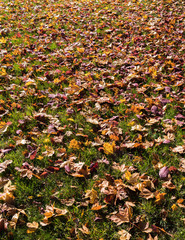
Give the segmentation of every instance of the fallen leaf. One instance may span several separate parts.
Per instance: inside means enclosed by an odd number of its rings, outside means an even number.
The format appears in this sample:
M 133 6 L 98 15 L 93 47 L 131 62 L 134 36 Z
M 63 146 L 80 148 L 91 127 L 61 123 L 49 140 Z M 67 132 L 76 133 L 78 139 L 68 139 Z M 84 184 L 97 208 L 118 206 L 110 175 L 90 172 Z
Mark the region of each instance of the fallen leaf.
M 90 233 L 89 229 L 85 226 L 87 225 L 82 225 L 82 228 L 79 228 L 80 231 L 85 234 L 89 235 Z
M 168 167 L 164 166 L 166 167 L 161 168 L 159 172 L 159 177 L 162 179 L 164 179 L 168 177 L 169 171 Z
M 0 173 L 4 172 L 6 169 L 8 165 L 12 163 L 12 160 L 5 160 L 4 162 L 0 163 Z
M 163 197 L 167 194 L 166 193 L 162 193 L 156 192 L 155 197 L 156 198 L 155 203 L 159 205 L 165 200 L 165 197 Z
M 98 195 L 97 196 L 97 191 L 93 189 L 89 190 L 86 190 L 85 198 L 90 198 L 90 203 L 93 204 L 94 204 L 96 199 L 97 199 Z
M 39 225 L 37 222 L 33 221 L 32 223 L 27 223 L 27 228 L 28 226 L 27 233 L 29 234 L 33 233 L 38 229 Z
M 121 234 L 120 239 L 121 240 L 130 240 L 130 239 L 132 235 L 130 234 L 128 234 L 130 233 L 125 230 L 120 230 L 118 233 L 120 236 Z
M 130 222 L 129 212 L 128 208 L 122 209 L 124 208 L 119 207 L 119 212 L 112 213 L 111 216 L 108 217 L 110 220 L 114 222 L 118 225 L 120 225 L 127 222 Z

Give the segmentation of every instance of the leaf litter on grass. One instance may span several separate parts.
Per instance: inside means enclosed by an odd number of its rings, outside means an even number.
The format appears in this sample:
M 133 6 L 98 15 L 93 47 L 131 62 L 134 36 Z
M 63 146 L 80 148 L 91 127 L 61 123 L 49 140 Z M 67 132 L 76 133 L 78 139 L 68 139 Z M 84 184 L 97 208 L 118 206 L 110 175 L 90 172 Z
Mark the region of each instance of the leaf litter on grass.
M 54 238 L 69 239 L 146 239 L 181 239 L 185 238 L 184 225 L 184 204 L 185 195 L 184 186 L 185 119 L 184 38 L 184 21 L 183 2 L 175 0 L 145 1 L 59 1 L 8 1 L 4 0 L 1 4 L 0 57 L 0 133 L 1 137 L 0 156 L 1 189 L 0 198 L 1 203 L 0 230 L 5 238 L 18 238 L 19 234 L 33 235 L 41 239 L 43 231 Z

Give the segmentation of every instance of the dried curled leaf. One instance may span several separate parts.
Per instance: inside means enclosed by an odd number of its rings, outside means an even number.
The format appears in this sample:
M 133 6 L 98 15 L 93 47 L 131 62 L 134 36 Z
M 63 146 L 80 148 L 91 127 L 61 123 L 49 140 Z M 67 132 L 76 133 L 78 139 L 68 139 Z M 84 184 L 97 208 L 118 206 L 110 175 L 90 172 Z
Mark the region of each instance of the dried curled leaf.
M 128 232 L 125 230 L 120 230 L 118 233 L 120 236 L 121 234 L 120 239 L 121 240 L 130 240 L 130 239 L 132 235 Z
M 0 163 L 0 173 L 4 172 L 6 169 L 8 165 L 12 163 L 12 160 L 5 160 L 4 162 Z
M 39 225 L 38 223 L 34 221 L 35 222 L 29 223 L 27 223 L 27 228 L 28 226 L 27 233 L 29 233 L 30 234 L 34 232 L 38 229 Z
M 87 190 L 85 196 L 85 198 L 90 198 L 90 203 L 93 204 L 94 204 L 96 199 L 97 199 L 98 195 L 97 196 L 97 191 L 93 189 L 89 190 Z
M 111 214 L 112 215 L 108 217 L 110 220 L 114 222 L 118 225 L 120 225 L 127 222 L 130 222 L 130 212 L 128 208 L 123 209 L 123 208 L 120 207 L 119 210 L 119 212 L 115 212 Z
M 82 228 L 79 228 L 80 231 L 85 234 L 89 235 L 90 233 L 90 232 L 86 225 L 82 225 Z
M 1 134 L 7 131 L 9 125 L 8 124 L 4 122 L 0 122 L 0 134 Z

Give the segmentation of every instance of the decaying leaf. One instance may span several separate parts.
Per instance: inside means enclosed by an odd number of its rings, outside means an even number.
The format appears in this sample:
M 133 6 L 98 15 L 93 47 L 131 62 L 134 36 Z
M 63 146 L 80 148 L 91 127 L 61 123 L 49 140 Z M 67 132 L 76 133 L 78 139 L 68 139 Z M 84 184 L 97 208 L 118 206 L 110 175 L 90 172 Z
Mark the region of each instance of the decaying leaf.
M 148 240 L 158 240 L 158 236 L 157 235 L 153 238 L 150 233 L 149 236 L 147 239 Z
M 168 177 L 169 171 L 168 167 L 164 166 L 166 167 L 161 168 L 159 172 L 159 177 L 162 179 L 164 179 Z
M 80 231 L 85 234 L 89 235 L 90 233 L 90 232 L 86 225 L 82 225 L 82 228 L 79 228 Z
M 98 196 L 97 193 L 97 191 L 93 189 L 89 190 L 87 190 L 85 196 L 85 198 L 90 198 L 90 203 L 93 204 L 94 204 Z
M 4 122 L 0 122 L 0 134 L 2 134 L 6 132 L 9 126 L 8 124 Z
M 118 225 L 120 225 L 124 223 L 130 222 L 130 218 L 131 216 L 128 208 L 127 207 L 124 209 L 120 207 L 119 208 L 119 212 L 113 212 L 108 218 L 112 221 L 116 223 Z
M 0 173 L 4 172 L 6 169 L 8 165 L 12 163 L 12 160 L 5 160 L 4 162 L 0 163 Z
M 130 239 L 132 235 L 128 232 L 125 230 L 120 230 L 118 233 L 120 236 L 121 234 L 120 239 L 121 240 L 130 240 Z
M 55 205 L 50 206 L 48 205 L 47 204 L 46 209 L 44 212 L 44 217 L 40 223 L 41 226 L 46 226 L 50 224 L 51 222 L 51 218 L 54 217 L 63 216 L 67 214 L 68 212 L 68 210 L 66 209 L 60 209 L 53 206 Z
M 16 189 L 16 187 L 14 184 L 13 186 L 10 180 L 4 185 L 4 192 L 2 193 L 0 193 L 0 200 L 5 201 L 3 202 L 11 204 L 13 203 L 15 198 L 13 194 L 13 193 Z
M 146 188 L 142 189 L 142 190 L 140 194 L 140 196 L 148 200 L 149 199 L 156 197 L 155 196 L 153 192 L 152 192 Z
M 32 233 L 33 233 L 38 229 L 39 225 L 38 223 L 34 221 L 35 222 L 29 223 L 27 223 L 27 228 L 28 226 L 27 233 L 31 234 Z
M 11 227 L 15 229 L 19 218 L 20 212 L 16 213 L 12 216 L 12 217 L 11 221 L 9 223 Z
M 183 154 L 185 149 L 185 147 L 183 146 L 178 146 L 172 149 L 173 152 Z

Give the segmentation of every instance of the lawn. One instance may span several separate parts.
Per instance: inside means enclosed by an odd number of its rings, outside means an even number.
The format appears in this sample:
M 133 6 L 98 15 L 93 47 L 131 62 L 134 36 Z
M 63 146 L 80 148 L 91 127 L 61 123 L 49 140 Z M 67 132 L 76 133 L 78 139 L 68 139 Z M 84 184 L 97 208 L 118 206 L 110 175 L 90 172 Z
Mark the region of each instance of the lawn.
M 0 239 L 14 240 L 61 240 L 65 239 L 88 240 L 181 240 L 185 239 L 185 75 L 184 2 L 176 0 L 98 0 L 92 1 L 79 0 L 73 1 L 55 0 L 2 0 L 0 4 L 0 175 Z

